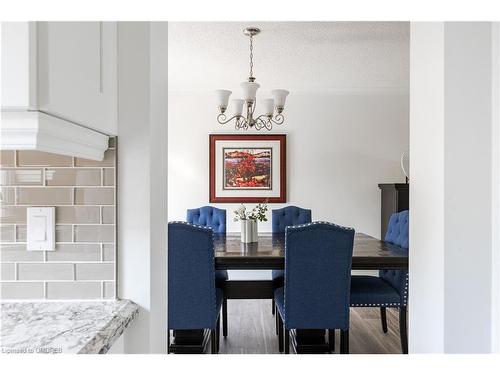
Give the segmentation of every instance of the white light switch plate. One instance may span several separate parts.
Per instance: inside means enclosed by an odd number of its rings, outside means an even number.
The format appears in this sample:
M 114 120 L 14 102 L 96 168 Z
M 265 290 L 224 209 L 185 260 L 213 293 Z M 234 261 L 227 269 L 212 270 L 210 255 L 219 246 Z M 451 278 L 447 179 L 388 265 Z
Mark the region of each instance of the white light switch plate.
M 55 207 L 27 207 L 27 250 L 32 251 L 55 251 Z

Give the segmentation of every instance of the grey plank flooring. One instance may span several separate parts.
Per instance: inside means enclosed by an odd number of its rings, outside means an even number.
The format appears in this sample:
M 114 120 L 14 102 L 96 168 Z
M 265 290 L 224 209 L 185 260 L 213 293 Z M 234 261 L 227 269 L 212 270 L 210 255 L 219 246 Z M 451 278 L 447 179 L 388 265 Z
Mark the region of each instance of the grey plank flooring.
M 228 300 L 228 337 L 224 339 L 221 333 L 220 354 L 279 354 L 278 347 L 278 337 L 275 333 L 275 322 L 274 317 L 271 313 L 271 300 Z M 401 354 L 399 335 L 398 311 L 394 309 L 387 309 L 388 333 L 384 334 L 381 328 L 379 308 L 357 308 L 351 309 L 350 336 L 350 353 L 355 354 Z M 336 338 L 336 349 L 338 353 L 340 336 L 337 331 Z

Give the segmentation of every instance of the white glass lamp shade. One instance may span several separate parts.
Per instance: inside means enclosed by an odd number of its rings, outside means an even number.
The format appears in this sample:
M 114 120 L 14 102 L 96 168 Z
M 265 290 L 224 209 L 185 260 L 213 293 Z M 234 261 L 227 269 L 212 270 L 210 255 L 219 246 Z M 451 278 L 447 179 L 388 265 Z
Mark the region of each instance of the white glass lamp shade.
M 245 101 L 241 99 L 233 99 L 232 101 L 232 105 L 234 113 L 234 115 L 238 116 L 242 115 L 243 110 L 243 106 Z
M 265 115 L 272 116 L 272 115 L 274 111 L 274 99 L 270 98 L 271 99 L 263 99 L 262 102 L 263 110 Z
M 215 90 L 217 105 L 220 109 L 224 111 L 227 107 L 229 98 L 232 92 L 229 90 Z
M 277 108 L 284 108 L 287 95 L 289 94 L 289 91 L 281 89 L 275 89 L 277 90 L 273 90 L 271 93 L 274 97 L 275 104 Z
M 257 83 L 253 82 L 241 82 L 241 87 L 243 91 L 243 98 L 247 101 L 254 101 L 256 97 L 256 93 L 257 89 L 261 86 Z

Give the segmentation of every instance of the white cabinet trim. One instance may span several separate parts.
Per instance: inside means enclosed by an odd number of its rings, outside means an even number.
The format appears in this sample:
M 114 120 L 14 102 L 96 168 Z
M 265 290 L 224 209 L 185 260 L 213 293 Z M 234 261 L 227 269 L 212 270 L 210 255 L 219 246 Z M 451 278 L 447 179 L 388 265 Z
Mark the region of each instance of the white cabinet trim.
M 7 111 L 2 112 L 1 137 L 0 149 L 5 150 L 36 150 L 72 156 L 101 161 L 104 156 L 104 152 L 108 147 L 108 136 L 98 132 L 59 118 L 37 111 Z

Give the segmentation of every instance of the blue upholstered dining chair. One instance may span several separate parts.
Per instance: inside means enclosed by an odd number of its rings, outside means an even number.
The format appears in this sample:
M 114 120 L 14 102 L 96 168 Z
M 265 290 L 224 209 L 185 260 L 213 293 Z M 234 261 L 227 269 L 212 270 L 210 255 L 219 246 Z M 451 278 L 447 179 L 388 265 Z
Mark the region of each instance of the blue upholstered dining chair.
M 386 307 L 399 308 L 399 323 L 401 343 L 403 353 L 408 353 L 407 330 L 407 311 L 408 289 L 408 270 L 379 270 L 379 276 L 352 276 L 351 281 L 351 307 L 380 307 L 382 328 L 385 334 L 387 330 Z M 409 247 L 409 211 L 405 210 L 391 215 L 384 241 L 400 247 L 402 251 L 407 251 Z
M 210 329 L 212 355 L 218 352 L 219 341 L 220 313 L 223 297 L 222 289 L 216 288 L 215 281 L 213 230 L 208 228 L 181 222 L 170 222 L 168 226 L 168 347 L 170 351 L 170 330 Z
M 203 206 L 203 207 L 192 209 L 187 209 L 187 222 L 193 224 L 205 226 L 212 228 L 214 233 L 226 233 L 226 210 L 210 206 Z
M 354 236 L 354 230 L 325 222 L 314 222 L 307 224 L 287 227 L 285 231 L 285 282 L 284 287 L 276 289 L 274 298 L 278 313 L 277 318 L 279 325 L 279 350 L 283 352 L 283 343 L 285 352 L 289 354 L 290 329 L 328 329 L 330 340 L 335 329 L 341 329 L 341 353 L 348 353 L 350 279 Z
M 272 228 L 273 234 L 285 233 L 285 227 L 290 226 L 311 223 L 312 211 L 309 209 L 305 209 L 295 206 L 287 206 L 283 208 L 272 210 Z M 275 286 L 282 286 L 284 282 L 284 270 L 272 270 L 272 279 Z M 272 304 L 272 313 L 275 314 L 275 305 L 273 299 Z
M 217 234 L 226 234 L 226 210 L 210 206 L 205 206 L 187 210 L 186 219 L 187 222 L 193 224 L 200 225 L 212 228 L 213 232 Z M 223 286 L 224 281 L 228 280 L 228 272 L 225 270 L 215 270 L 215 279 L 219 287 Z M 224 298 L 223 303 L 223 336 L 227 337 L 228 326 L 227 315 L 227 299 Z

